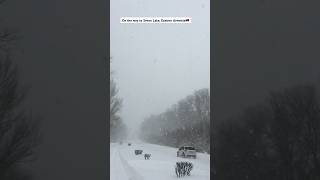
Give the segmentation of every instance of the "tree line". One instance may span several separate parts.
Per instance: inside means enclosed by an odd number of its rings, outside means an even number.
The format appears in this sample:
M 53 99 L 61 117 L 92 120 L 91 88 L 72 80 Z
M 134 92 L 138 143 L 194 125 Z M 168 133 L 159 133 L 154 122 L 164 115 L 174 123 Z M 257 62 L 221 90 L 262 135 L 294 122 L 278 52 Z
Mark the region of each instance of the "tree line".
M 311 180 L 320 179 L 320 107 L 319 90 L 316 85 L 310 84 L 289 87 L 278 91 L 270 92 L 263 102 L 249 107 L 244 110 L 239 114 L 216 124 L 212 132 L 214 139 L 213 145 L 215 149 L 213 154 L 214 164 L 215 179 L 234 180 L 302 180 Z
M 173 147 L 178 147 L 182 145 L 194 145 L 198 151 L 210 153 L 210 94 L 208 88 L 204 88 L 196 91 L 192 94 L 179 101 L 178 103 L 173 105 L 164 112 L 157 115 L 152 115 L 146 118 L 143 122 L 141 126 L 140 134 L 140 138 L 147 142 L 152 143 L 170 146 Z

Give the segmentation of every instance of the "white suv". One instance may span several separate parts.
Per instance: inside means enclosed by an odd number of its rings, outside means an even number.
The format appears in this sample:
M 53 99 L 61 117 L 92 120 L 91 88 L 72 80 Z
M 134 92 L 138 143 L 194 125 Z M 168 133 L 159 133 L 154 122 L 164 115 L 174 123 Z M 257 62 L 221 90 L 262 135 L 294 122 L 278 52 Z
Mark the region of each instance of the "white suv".
M 191 157 L 196 158 L 196 151 L 194 147 L 190 146 L 181 146 L 177 152 L 177 157 Z

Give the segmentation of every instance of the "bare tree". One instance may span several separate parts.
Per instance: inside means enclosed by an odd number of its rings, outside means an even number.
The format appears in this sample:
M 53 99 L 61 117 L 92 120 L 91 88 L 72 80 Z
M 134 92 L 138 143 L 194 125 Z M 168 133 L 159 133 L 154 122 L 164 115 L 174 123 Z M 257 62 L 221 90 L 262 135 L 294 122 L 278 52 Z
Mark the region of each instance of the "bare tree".
M 209 139 L 210 133 L 208 128 L 207 127 L 210 123 L 209 124 L 210 118 L 210 98 L 209 89 L 205 89 L 207 88 L 196 91 L 194 94 L 194 106 L 196 110 L 198 117 L 202 124 L 202 128 L 201 126 L 202 132 L 202 137 L 207 137 L 207 139 Z
M 270 179 L 281 180 L 297 180 L 304 179 L 306 180 L 319 179 L 320 141 L 320 103 L 318 95 L 318 91 L 314 85 L 298 85 L 281 90 L 272 92 L 263 103 L 249 107 L 240 114 L 219 123 L 216 128 L 217 132 L 215 138 L 215 166 L 217 170 L 217 179 L 222 179 L 253 180 L 257 179 L 266 180 Z
M 10 55 L 6 54 L 8 55 L 3 55 L 0 59 L 0 177 L 6 173 L 6 171 L 15 165 L 25 161 L 32 160 L 34 153 L 34 148 L 39 144 L 39 140 L 38 122 L 34 120 L 32 116 L 26 114 L 21 107 L 23 101 L 25 96 L 25 92 L 24 89 L 19 88 L 18 75 L 18 70 L 16 65 L 13 65 L 10 59 Z
M 117 96 L 118 94 L 118 89 L 117 89 L 115 81 L 112 78 L 110 81 L 110 123 L 111 127 L 115 126 L 118 121 L 120 121 L 120 117 L 119 114 L 118 114 L 121 108 L 122 104 L 122 100 Z
M 319 125 L 320 111 L 319 100 L 317 96 L 315 87 L 310 85 L 302 85 L 286 89 L 284 91 L 272 94 L 270 98 L 270 104 L 273 116 L 271 124 L 271 128 L 274 141 L 281 158 L 283 177 L 285 179 L 299 179 L 297 178 L 307 179 L 306 175 L 311 175 L 312 178 L 319 179 L 319 144 L 320 127 Z M 294 172 L 300 172 L 298 173 L 292 173 Z
M 8 28 L 0 26 L 0 179 L 13 179 L 13 177 L 18 177 L 18 173 L 23 171 L 18 170 L 18 166 L 22 163 L 35 159 L 35 148 L 40 144 L 39 122 L 32 117 L 32 114 L 28 114 L 23 110 L 22 106 L 26 93 L 26 89 L 20 86 L 17 65 L 14 64 L 12 60 L 12 45 L 17 36 L 14 32 L 8 30 Z M 0 1 L 0 6 L 3 2 L 5 1 Z
M 114 72 L 111 72 L 110 75 L 110 136 L 111 140 L 121 139 L 125 137 L 127 132 L 126 133 L 127 129 L 121 118 L 119 114 L 122 107 L 122 100 L 118 95 L 119 90 L 115 81 L 112 76 Z

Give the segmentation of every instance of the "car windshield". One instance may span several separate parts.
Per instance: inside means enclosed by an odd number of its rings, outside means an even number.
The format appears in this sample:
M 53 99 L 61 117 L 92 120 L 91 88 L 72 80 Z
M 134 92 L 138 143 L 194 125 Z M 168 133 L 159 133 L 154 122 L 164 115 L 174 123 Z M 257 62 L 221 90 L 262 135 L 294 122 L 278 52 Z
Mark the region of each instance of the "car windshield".
M 185 147 L 186 150 L 195 150 L 195 148 L 191 147 Z

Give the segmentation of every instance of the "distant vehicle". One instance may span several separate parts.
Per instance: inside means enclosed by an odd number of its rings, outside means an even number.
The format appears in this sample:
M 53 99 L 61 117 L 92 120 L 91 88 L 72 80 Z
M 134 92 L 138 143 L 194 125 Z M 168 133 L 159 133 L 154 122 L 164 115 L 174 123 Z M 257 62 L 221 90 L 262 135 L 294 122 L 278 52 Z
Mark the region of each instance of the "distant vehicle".
M 131 143 L 128 143 L 128 146 L 131 146 Z
M 191 157 L 196 158 L 196 149 L 192 146 L 182 146 L 178 149 L 177 153 L 177 157 Z
M 151 154 L 144 154 L 144 156 L 145 160 L 149 160 L 151 156 Z
M 135 150 L 135 155 L 137 155 L 142 154 L 143 150 Z

